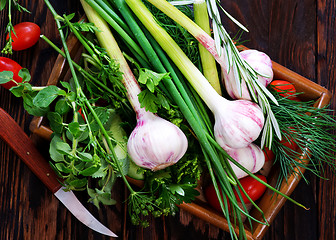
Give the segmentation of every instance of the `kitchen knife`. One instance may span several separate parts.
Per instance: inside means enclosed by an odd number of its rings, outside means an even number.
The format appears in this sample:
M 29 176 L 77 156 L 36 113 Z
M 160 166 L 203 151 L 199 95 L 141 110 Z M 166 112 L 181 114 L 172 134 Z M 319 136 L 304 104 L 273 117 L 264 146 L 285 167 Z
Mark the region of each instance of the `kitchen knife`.
M 118 236 L 102 224 L 81 204 L 72 191 L 64 191 L 60 180 L 57 176 L 43 156 L 39 152 L 32 141 L 15 121 L 7 112 L 0 108 L 0 138 L 4 140 L 30 169 L 46 186 L 68 209 L 77 219 L 90 228 L 100 233 L 113 237 L 117 237 Z

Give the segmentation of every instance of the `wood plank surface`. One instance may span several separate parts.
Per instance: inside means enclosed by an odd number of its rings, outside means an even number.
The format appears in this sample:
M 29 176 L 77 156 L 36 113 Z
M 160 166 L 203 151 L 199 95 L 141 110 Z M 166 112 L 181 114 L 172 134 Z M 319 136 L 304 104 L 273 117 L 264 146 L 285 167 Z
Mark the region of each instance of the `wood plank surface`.
M 230 0 L 222 1 L 223 7 L 251 31 L 243 34 L 243 39 L 249 40 L 244 45 L 266 52 L 275 61 L 327 88 L 335 94 L 336 79 L 334 71 L 336 51 L 335 46 L 336 35 L 335 2 L 330 0 L 290 0 Z M 16 239 L 110 239 L 88 229 L 76 220 L 43 185 L 4 143 L 0 140 L 0 239 L 9 240 Z M 336 239 L 335 230 L 336 202 L 335 179 L 334 174 L 327 170 L 324 176 L 330 180 L 321 180 L 308 173 L 304 174 L 310 183 L 301 182 L 291 197 L 311 209 L 307 211 L 287 202 L 268 231 L 264 239 L 268 240 L 317 239 L 323 240 Z M 174 217 L 150 218 L 150 228 L 143 229 L 131 225 L 123 202 L 128 195 L 122 183 L 118 182 L 114 189 L 114 198 L 119 202 L 116 206 L 102 207 L 100 211 L 86 201 L 88 196 L 78 192 L 78 197 L 89 210 L 102 222 L 123 239 L 182 239 L 229 239 L 225 232 L 197 218 L 182 210 Z M 57 55 L 47 44 L 40 40 L 37 45 L 27 50 L 14 53 L 11 58 L 30 70 L 32 77 L 32 85 L 42 85 L 46 83 Z M 42 0 L 24 0 L 19 3 L 29 9 L 32 14 L 13 12 L 12 19 L 14 24 L 23 21 L 33 21 L 41 27 L 41 32 L 60 46 L 60 41 L 54 20 Z M 24 111 L 21 99 L 15 97 L 6 90 L 0 87 L 0 107 L 7 111 L 29 135 L 28 127 L 31 117 Z M 51 2 L 59 14 L 77 12 L 82 12 L 79 1 L 53 0 Z M 7 23 L 7 9 L 0 13 L 0 49 L 4 44 L 5 35 L 3 30 Z M 234 35 L 238 29 L 228 19 L 224 18 L 226 28 Z M 38 142 L 40 151 L 46 153 L 47 146 L 42 142 Z M 331 107 L 336 110 L 335 95 Z

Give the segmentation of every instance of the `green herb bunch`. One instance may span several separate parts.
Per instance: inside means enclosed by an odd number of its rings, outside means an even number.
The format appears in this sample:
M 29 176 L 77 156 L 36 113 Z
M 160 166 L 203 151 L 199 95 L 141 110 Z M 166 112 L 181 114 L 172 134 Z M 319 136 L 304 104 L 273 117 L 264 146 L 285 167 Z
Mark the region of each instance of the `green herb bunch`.
M 275 163 L 279 165 L 280 169 L 280 173 L 277 186 L 280 187 L 281 182 L 288 179 L 289 175 L 293 174 L 298 174 L 306 180 L 301 169 L 307 170 L 318 176 L 323 178 L 324 167 L 327 166 L 334 172 L 336 172 L 336 167 L 335 163 L 336 157 L 334 154 L 336 150 L 336 136 L 332 133 L 336 127 L 336 119 L 332 116 L 332 112 L 327 106 L 320 108 L 314 107 L 315 101 L 297 101 L 279 95 L 287 92 L 277 92 L 270 89 L 278 101 L 279 105 L 274 104 L 270 105 L 278 121 L 282 134 L 282 141 L 274 141 L 272 149 L 276 156 Z M 301 93 L 297 93 L 298 98 Z M 286 142 L 290 144 L 282 144 Z

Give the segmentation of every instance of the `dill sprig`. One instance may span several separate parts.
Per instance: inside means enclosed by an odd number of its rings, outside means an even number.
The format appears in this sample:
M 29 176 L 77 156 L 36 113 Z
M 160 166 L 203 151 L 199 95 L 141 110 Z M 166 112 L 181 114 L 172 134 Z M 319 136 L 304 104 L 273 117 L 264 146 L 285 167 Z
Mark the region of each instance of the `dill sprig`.
M 280 168 L 280 173 L 278 181 L 278 187 L 284 179 L 288 179 L 289 175 L 293 173 L 297 174 L 307 181 L 298 167 L 309 171 L 318 176 L 323 178 L 324 168 L 326 165 L 334 172 L 336 172 L 336 157 L 334 154 L 336 151 L 336 136 L 333 131 L 336 127 L 336 120 L 333 115 L 333 111 L 326 106 L 322 108 L 313 107 L 314 101 L 300 102 L 296 101 L 280 96 L 279 93 L 273 92 L 279 104 L 272 104 L 271 107 L 279 123 L 279 127 L 283 137 L 283 141 L 292 141 L 294 145 L 298 145 L 296 149 L 291 148 L 285 145 L 280 141 L 275 141 L 272 149 L 276 156 L 275 162 L 279 164 Z M 301 156 L 301 160 L 297 159 Z

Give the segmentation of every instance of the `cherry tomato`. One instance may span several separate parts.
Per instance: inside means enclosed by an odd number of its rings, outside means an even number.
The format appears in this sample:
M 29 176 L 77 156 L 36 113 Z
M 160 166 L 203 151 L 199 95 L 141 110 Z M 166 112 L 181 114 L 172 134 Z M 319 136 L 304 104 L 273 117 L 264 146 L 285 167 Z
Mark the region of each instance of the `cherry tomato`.
M 255 201 L 259 199 L 262 196 L 266 189 L 266 186 L 249 176 L 248 176 L 239 180 L 243 188 L 252 200 Z M 206 187 L 204 191 L 205 197 L 210 206 L 221 213 L 222 210 L 214 188 L 213 184 L 210 184 L 210 185 Z M 266 177 L 260 174 L 258 174 L 254 176 L 256 176 L 260 179 L 265 182 L 267 182 Z M 241 192 L 241 193 L 244 203 L 248 203 L 250 202 L 247 198 L 244 193 Z M 235 195 L 238 202 L 240 202 L 240 199 L 237 193 L 235 191 Z M 221 192 L 221 194 L 223 200 L 223 196 Z
M 5 71 L 9 71 L 13 72 L 13 79 L 17 82 L 22 82 L 22 78 L 17 75 L 22 68 L 18 63 L 11 59 L 4 57 L 0 57 L 0 72 Z M 8 89 L 16 85 L 15 82 L 11 81 L 1 85 L 5 88 Z
M 243 188 L 246 192 L 249 197 L 254 201 L 258 200 L 263 194 L 265 192 L 266 188 L 266 186 L 250 176 L 248 176 L 243 178 L 242 178 L 239 180 Z M 260 174 L 256 174 L 255 176 L 267 183 L 266 177 Z M 249 199 L 241 192 L 241 193 L 244 203 L 250 203 Z M 240 198 L 239 198 L 237 193 L 235 193 L 237 199 L 240 203 Z
M 279 95 L 287 98 L 293 100 L 300 101 L 300 99 L 295 95 L 297 92 L 293 84 L 288 81 L 284 80 L 273 80 L 270 84 L 270 85 L 275 91 L 279 92 Z
M 14 28 L 15 34 L 11 32 L 11 36 L 13 40 L 12 45 L 12 49 L 16 51 L 24 50 L 29 48 L 33 46 L 39 40 L 40 34 L 40 27 L 34 23 L 30 22 L 23 22 L 14 26 Z M 6 39 L 8 40 L 9 36 L 8 33 Z
M 211 184 L 207 186 L 204 191 L 205 197 L 210 206 L 219 212 L 223 212 L 222 211 L 216 192 L 213 184 Z M 221 191 L 220 190 L 222 198 L 223 200 L 223 195 Z
M 263 152 L 265 156 L 265 162 L 269 161 L 273 161 L 275 158 L 275 153 L 274 155 L 273 151 L 266 147 L 264 147 Z

